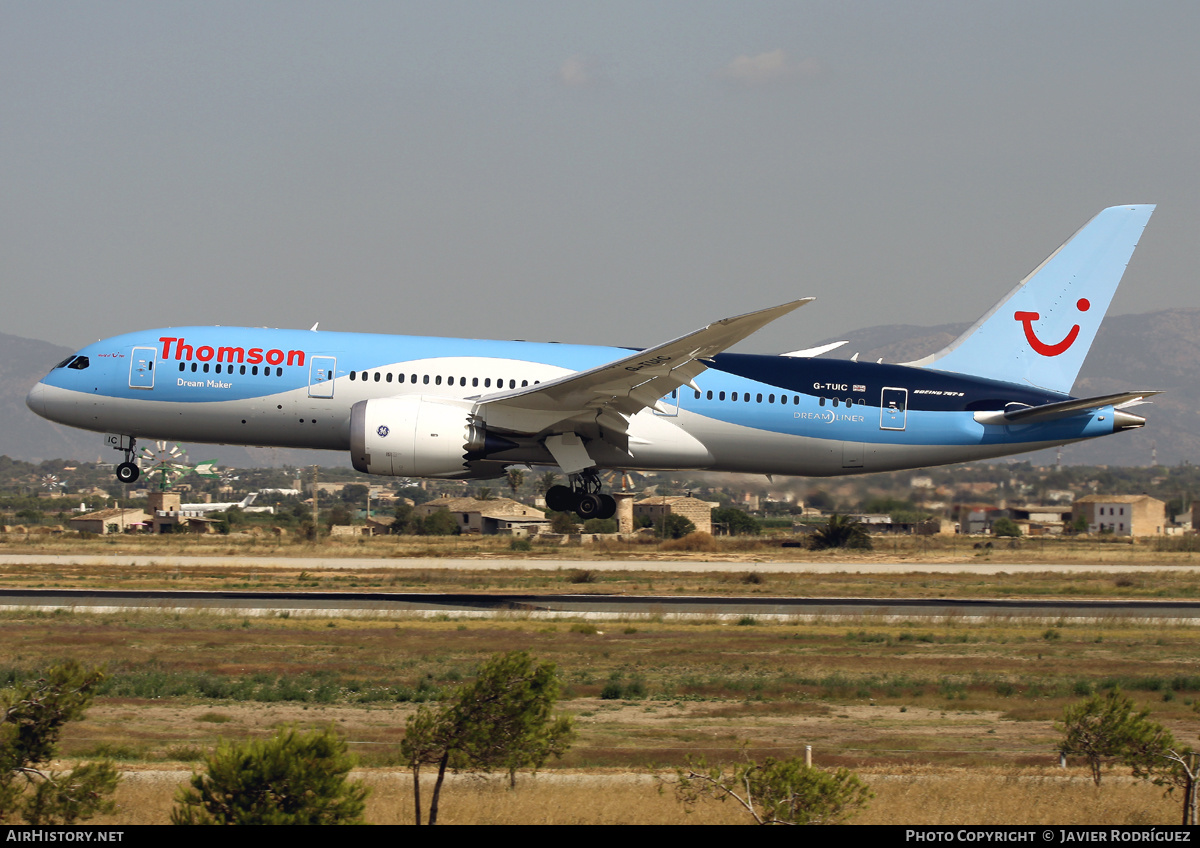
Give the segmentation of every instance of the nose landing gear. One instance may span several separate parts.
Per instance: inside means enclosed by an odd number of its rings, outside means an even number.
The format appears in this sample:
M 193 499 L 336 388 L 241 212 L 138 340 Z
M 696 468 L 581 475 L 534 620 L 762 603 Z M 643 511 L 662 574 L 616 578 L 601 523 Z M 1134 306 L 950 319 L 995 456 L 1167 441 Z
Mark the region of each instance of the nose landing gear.
M 125 461 L 118 465 L 115 473 L 119 483 L 130 484 L 136 482 L 140 475 L 140 469 L 135 461 L 136 438 L 131 436 L 115 435 L 107 435 L 105 441 L 109 446 L 123 452 Z
M 617 508 L 616 499 L 609 495 L 601 492 L 601 483 L 598 475 L 593 469 L 577 474 L 570 475 L 570 486 L 555 485 L 546 491 L 546 505 L 552 510 L 565 512 L 574 511 L 581 519 L 598 518 L 610 518 L 614 516 Z

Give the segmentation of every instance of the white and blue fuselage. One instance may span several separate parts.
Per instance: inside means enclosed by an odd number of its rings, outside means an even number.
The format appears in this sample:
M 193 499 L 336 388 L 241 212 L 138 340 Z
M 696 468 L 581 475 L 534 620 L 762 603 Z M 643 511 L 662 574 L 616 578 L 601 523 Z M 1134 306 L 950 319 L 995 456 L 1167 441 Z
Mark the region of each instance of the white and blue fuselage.
M 471 401 L 500 392 L 530 387 L 630 355 L 628 349 L 578 345 L 222 327 L 187 327 L 126 334 L 90 345 L 48 375 L 29 395 L 29 406 L 43 417 L 75 427 L 142 438 L 347 451 L 351 449 L 351 408 L 362 401 L 406 396 Z M 597 466 L 630 469 L 682 469 L 811 476 L 877 472 L 994 457 L 1111 434 L 1117 419 L 1111 405 L 1051 421 L 1026 424 L 985 424 L 977 420 L 977 412 L 1002 411 L 1011 403 L 1037 406 L 1067 399 L 1067 395 L 965 375 L 896 365 L 719 353 L 693 381 L 629 418 L 629 450 L 598 444 L 591 448 Z M 555 464 L 554 457 L 530 434 L 503 433 L 516 446 L 487 456 L 487 462 Z
M 647 350 L 579 345 L 230 327 L 183 327 L 130 333 L 87 346 L 55 368 L 29 393 L 28 406 L 47 419 L 109 434 L 128 457 L 117 476 L 136 480 L 131 441 L 141 438 L 348 451 L 354 467 L 373 474 L 457 478 L 501 476 L 509 464 L 556 464 L 572 480 L 573 504 L 583 497 L 583 512 L 595 508 L 599 469 L 690 470 L 816 476 L 878 472 L 997 457 L 1098 437 L 1145 423 L 1127 410 L 1155 392 L 1136 392 L 1075 400 L 1069 392 L 1153 208 L 1137 205 L 1105 209 L 1046 260 L 955 342 L 924 360 L 898 365 L 815 358 L 802 352 L 775 357 L 724 352 L 760 328 L 808 302 L 802 300 L 719 321 Z

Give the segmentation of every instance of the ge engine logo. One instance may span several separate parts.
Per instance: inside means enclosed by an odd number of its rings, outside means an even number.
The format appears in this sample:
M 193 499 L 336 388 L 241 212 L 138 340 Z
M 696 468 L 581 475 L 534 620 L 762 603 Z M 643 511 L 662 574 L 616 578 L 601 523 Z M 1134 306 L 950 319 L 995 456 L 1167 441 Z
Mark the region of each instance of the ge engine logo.
M 381 438 L 386 436 L 390 433 L 389 428 L 385 425 L 380 425 L 377 429 L 377 433 Z

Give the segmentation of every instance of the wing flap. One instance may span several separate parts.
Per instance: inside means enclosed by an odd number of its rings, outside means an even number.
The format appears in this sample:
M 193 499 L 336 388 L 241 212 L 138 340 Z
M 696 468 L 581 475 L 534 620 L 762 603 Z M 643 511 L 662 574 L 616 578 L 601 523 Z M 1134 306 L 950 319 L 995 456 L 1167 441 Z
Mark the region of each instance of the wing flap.
M 595 422 L 606 412 L 604 427 L 610 432 L 625 431 L 615 426 L 614 417 L 631 416 L 647 408 L 657 409 L 660 399 L 683 386 L 693 386 L 697 376 L 707 368 L 704 362 L 754 333 L 767 324 L 810 302 L 814 298 L 804 298 L 778 306 L 721 320 L 681 337 L 589 370 L 571 374 L 530 387 L 487 396 L 477 401 L 477 410 L 490 429 L 531 435 L 574 429 L 585 413 Z

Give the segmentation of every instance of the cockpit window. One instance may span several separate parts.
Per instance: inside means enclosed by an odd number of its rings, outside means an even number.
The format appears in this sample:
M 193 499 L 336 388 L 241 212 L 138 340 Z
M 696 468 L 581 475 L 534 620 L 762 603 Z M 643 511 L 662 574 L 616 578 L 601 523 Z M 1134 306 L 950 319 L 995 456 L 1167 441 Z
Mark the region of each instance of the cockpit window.
M 71 355 L 55 366 L 55 370 L 65 367 L 75 359 L 75 355 Z
M 66 367 L 76 370 L 83 370 L 88 368 L 90 364 L 89 358 L 86 356 L 78 356 Z

